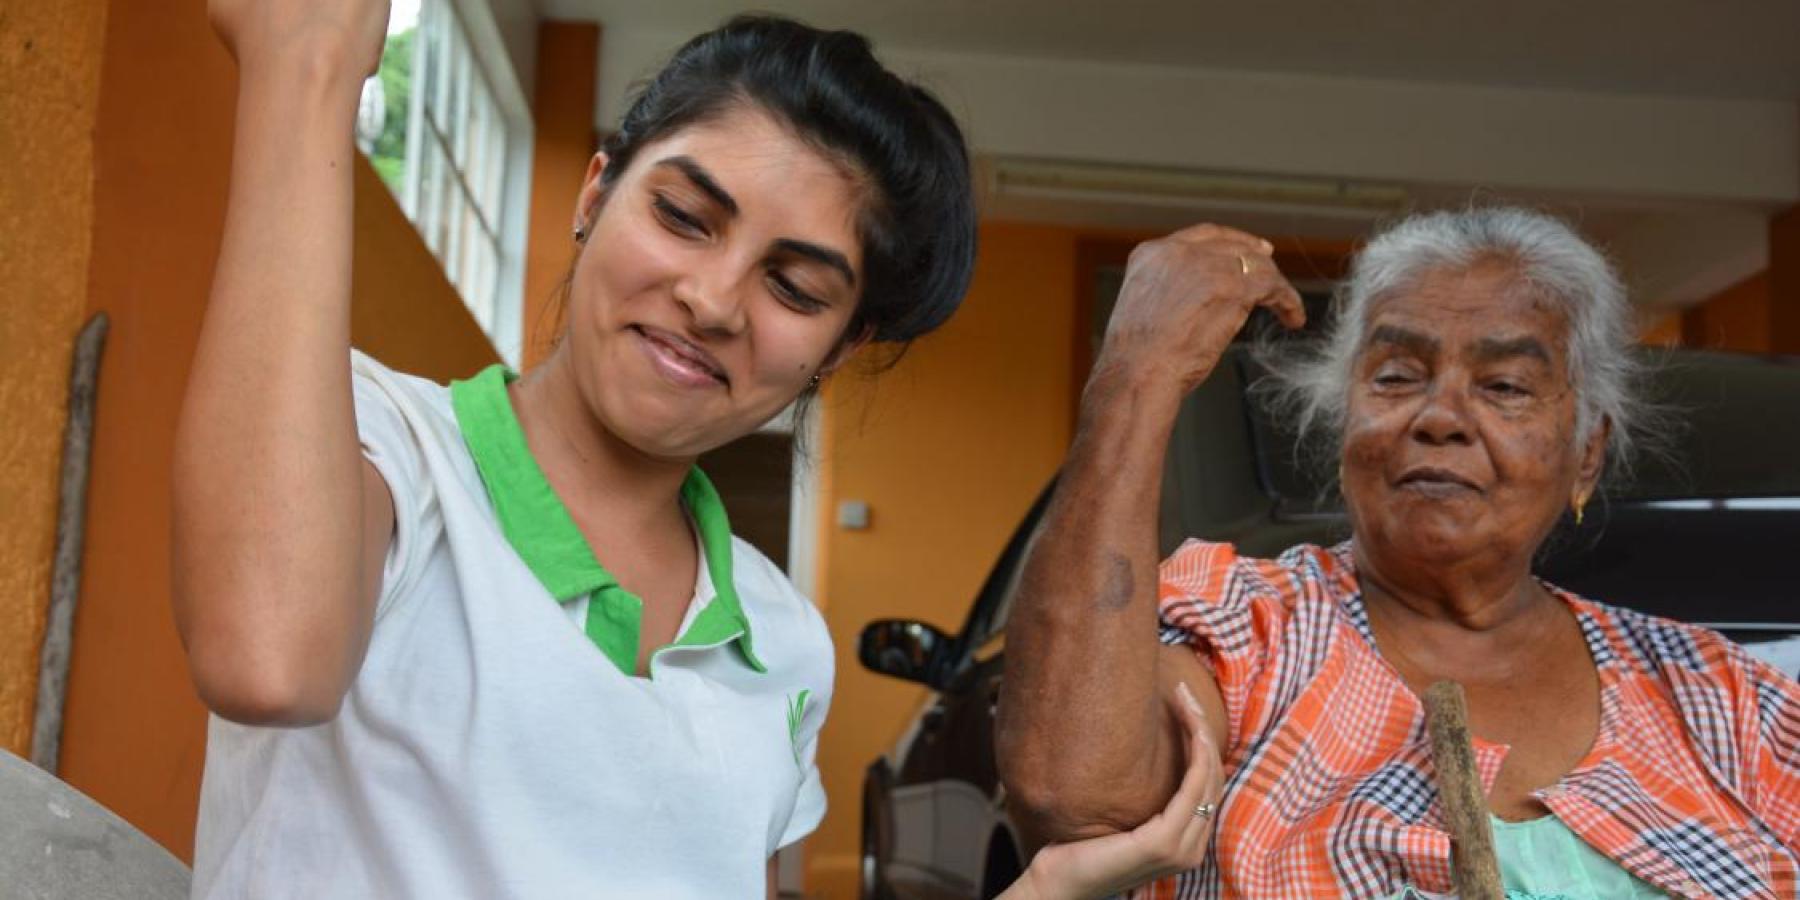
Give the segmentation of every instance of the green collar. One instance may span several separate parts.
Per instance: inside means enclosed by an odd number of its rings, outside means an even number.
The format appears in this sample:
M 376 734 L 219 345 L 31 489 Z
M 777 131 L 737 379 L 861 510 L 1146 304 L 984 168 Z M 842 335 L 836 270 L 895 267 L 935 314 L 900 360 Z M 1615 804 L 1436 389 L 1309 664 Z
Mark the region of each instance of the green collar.
M 560 602 L 586 595 L 590 597 L 585 630 L 590 639 L 626 676 L 635 674 L 641 632 L 642 600 L 623 588 L 595 557 L 586 540 L 532 456 L 507 394 L 507 385 L 518 376 L 497 363 L 467 381 L 454 381 L 450 387 L 453 411 L 508 541 L 551 596 Z M 712 483 L 697 466 L 689 472 L 680 494 L 698 529 L 703 556 L 716 595 L 670 647 L 712 646 L 735 640 L 745 662 L 758 672 L 767 671 L 753 652 L 750 626 L 736 592 L 732 568 L 732 539 L 726 511 Z

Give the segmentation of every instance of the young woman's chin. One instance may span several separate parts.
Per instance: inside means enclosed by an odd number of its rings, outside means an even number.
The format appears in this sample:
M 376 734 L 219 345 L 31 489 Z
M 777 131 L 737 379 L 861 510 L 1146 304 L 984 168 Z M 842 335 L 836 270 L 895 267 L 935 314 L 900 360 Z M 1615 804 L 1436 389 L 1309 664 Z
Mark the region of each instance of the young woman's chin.
M 770 404 L 759 404 L 753 409 L 720 402 L 720 398 L 701 399 L 669 395 L 661 391 L 646 391 L 635 396 L 618 397 L 610 410 L 601 409 L 602 424 L 619 440 L 649 456 L 665 459 L 690 459 L 751 433 L 779 412 L 783 404 L 764 410 Z

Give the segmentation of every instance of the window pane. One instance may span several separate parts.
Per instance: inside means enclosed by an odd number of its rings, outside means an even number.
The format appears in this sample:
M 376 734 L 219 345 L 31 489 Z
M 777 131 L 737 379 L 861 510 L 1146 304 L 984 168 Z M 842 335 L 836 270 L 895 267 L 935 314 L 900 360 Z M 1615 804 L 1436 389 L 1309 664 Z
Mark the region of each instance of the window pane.
M 486 313 L 486 319 L 490 333 L 496 329 L 498 309 L 496 293 L 493 288 L 493 253 L 492 246 L 478 230 L 470 236 L 474 237 L 470 255 L 472 262 L 467 280 L 469 293 L 478 298 Z
M 481 278 L 481 288 L 487 292 L 495 309 L 496 328 L 498 329 L 498 319 L 504 311 L 500 303 L 499 278 L 499 253 L 497 245 L 492 242 L 484 242 L 483 247 L 484 268 Z M 518 316 L 516 310 L 513 315 Z
M 450 149 L 452 159 L 460 171 L 466 164 L 467 159 L 466 138 L 469 126 L 468 100 L 471 59 L 467 43 L 459 32 L 453 41 L 456 46 L 450 79 L 450 95 L 440 125 Z
M 449 17 L 440 0 L 434 0 L 426 6 L 421 27 L 425 30 L 427 44 L 425 65 L 423 69 L 420 88 L 425 98 L 425 113 L 434 119 L 441 117 L 446 87 L 445 73 L 449 60 L 449 48 L 447 40 Z
M 489 147 L 488 164 L 481 176 L 483 207 L 489 217 L 490 225 L 498 231 L 500 227 L 500 207 L 506 161 L 506 135 L 503 122 L 496 117 L 493 126 L 485 137 Z
M 473 305 L 478 299 L 467 289 L 472 283 L 471 277 L 480 246 L 479 228 L 474 224 L 476 212 L 472 204 L 468 203 L 466 195 L 461 195 L 463 199 L 458 205 L 460 214 L 458 222 L 456 239 L 460 251 L 457 265 L 454 270 L 454 280 L 465 289 L 465 294 Z
M 454 283 L 457 279 L 458 268 L 461 258 L 460 224 L 463 212 L 463 195 L 454 187 L 454 178 L 446 165 L 445 178 L 441 190 L 444 203 L 444 212 L 441 224 L 445 249 L 442 259 L 447 273 Z
M 422 165 L 418 225 L 428 247 L 441 262 L 444 258 L 444 244 L 439 226 L 442 216 L 444 196 L 441 187 L 444 165 L 441 151 L 438 141 L 428 133 L 424 136 L 421 157 Z
M 362 144 L 381 175 L 400 197 L 402 205 L 481 327 L 494 336 L 500 316 L 517 314 L 501 308 L 501 272 L 509 268 L 499 233 L 507 201 L 507 158 L 514 146 L 507 131 L 511 123 L 502 111 L 488 76 L 505 77 L 506 70 L 483 67 L 451 0 L 395 0 L 395 12 L 378 79 L 363 110 Z

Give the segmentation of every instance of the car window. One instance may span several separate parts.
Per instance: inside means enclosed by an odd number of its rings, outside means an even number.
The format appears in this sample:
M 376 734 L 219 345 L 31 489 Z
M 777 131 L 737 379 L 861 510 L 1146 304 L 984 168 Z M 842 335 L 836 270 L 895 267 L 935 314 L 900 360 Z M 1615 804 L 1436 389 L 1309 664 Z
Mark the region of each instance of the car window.
M 966 639 L 976 659 L 990 659 L 1006 642 L 1006 617 L 1012 616 L 1013 598 L 1019 594 L 1019 576 L 1024 573 L 1024 552 L 1016 556 L 1001 556 L 1001 561 L 1014 563 L 1007 572 L 994 572 L 1005 578 L 993 600 L 971 621 Z M 1032 514 L 1026 525 L 1032 529 L 1026 539 L 1026 548 L 1030 552 L 1031 543 L 1036 541 L 1042 521 Z M 1040 509 L 1033 507 L 1033 514 Z

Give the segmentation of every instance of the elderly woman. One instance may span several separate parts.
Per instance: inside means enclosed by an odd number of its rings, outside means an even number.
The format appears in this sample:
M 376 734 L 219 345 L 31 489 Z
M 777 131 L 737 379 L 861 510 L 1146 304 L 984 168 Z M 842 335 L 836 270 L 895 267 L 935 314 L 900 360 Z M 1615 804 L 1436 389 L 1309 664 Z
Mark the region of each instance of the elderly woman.
M 1303 318 L 1297 298 L 1272 265 L 1265 241 L 1205 225 L 1138 248 L 1083 403 L 1077 436 L 1022 580 L 1010 629 L 998 754 L 1015 816 L 1042 838 L 1060 843 L 1124 833 L 1162 815 L 1184 772 L 1212 766 L 1222 787 L 1184 812 L 1213 826 L 1212 841 L 1159 857 L 1160 871 L 1123 872 L 1117 884 L 1163 876 L 1147 896 L 1390 897 L 1449 893 L 1450 848 L 1419 695 L 1446 678 L 1462 685 L 1508 893 L 1557 897 L 1794 897 L 1800 888 L 1800 686 L 1713 632 L 1582 599 L 1532 577 L 1532 560 L 1565 514 L 1579 520 L 1605 475 L 1627 461 L 1635 412 L 1629 307 L 1605 259 L 1559 221 L 1519 209 L 1491 209 L 1415 216 L 1373 240 L 1359 256 L 1322 349 L 1283 374 L 1301 424 L 1333 439 L 1352 538 L 1337 547 L 1297 546 L 1273 561 L 1241 557 L 1230 545 L 1191 540 L 1157 568 L 1157 509 L 1165 448 L 1182 396 L 1205 379 L 1253 307 L 1269 307 L 1291 328 Z M 1184 687 L 1198 696 L 1211 740 L 1189 743 L 1174 700 Z

